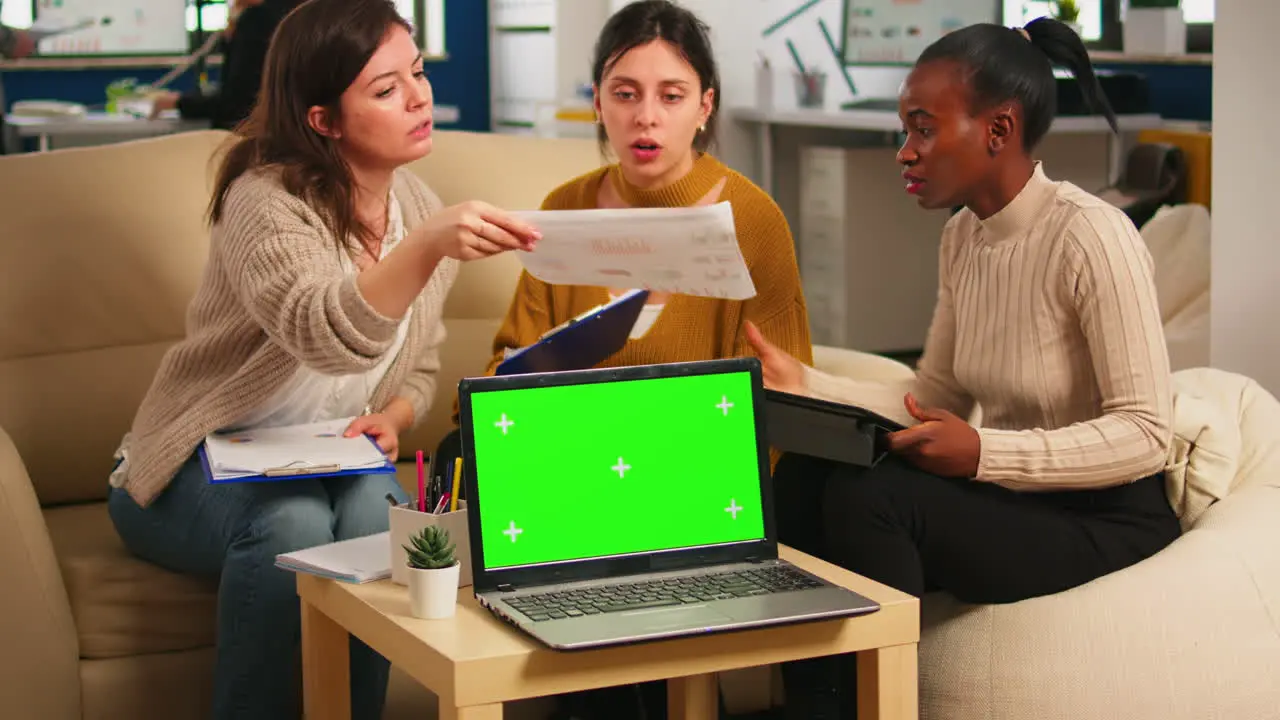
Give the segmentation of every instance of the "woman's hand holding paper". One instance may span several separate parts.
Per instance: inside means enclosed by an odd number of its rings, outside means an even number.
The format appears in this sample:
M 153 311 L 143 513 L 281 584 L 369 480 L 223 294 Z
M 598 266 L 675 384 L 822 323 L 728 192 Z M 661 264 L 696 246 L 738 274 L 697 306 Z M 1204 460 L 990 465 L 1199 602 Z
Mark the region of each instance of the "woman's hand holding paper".
M 445 209 L 434 214 L 416 230 L 415 234 L 430 246 L 441 257 L 449 257 L 462 261 L 477 260 L 510 250 L 532 251 L 541 235 L 535 228 L 486 203 L 475 201 L 469 201 Z

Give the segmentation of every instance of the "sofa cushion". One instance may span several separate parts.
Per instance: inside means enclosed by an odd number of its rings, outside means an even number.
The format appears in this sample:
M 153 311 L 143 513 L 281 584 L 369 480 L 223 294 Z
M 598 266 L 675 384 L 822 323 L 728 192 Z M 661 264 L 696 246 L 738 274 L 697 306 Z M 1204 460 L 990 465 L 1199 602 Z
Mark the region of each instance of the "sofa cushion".
M 422 178 L 439 196 L 446 206 L 468 201 L 479 200 L 507 210 L 529 210 L 539 208 L 544 198 L 559 185 L 600 166 L 605 161 L 595 141 L 582 138 L 553 138 L 476 132 L 448 131 L 438 133 L 431 153 L 406 167 Z
M 130 555 L 114 529 L 105 501 L 47 509 L 44 514 L 61 570 L 77 628 L 81 658 L 102 659 L 213 646 L 214 639 L 217 580 L 175 574 Z
M 1173 438 L 1166 475 L 1166 485 L 1171 504 L 1178 515 L 1185 531 L 1193 527 L 1208 508 L 1245 484 L 1280 486 L 1280 441 L 1275 433 L 1280 421 L 1280 403 L 1255 381 L 1245 376 L 1213 368 L 1196 368 L 1176 372 L 1173 377 Z
M 5 157 L 1 163 L 0 242 L 4 259 L 0 268 L 0 384 L 0 420 L 22 456 L 42 505 L 100 500 L 112 453 L 149 385 L 161 350 L 184 333 L 185 309 L 203 270 L 209 235 L 204 219 L 213 168 L 209 158 L 229 134 L 210 130 L 99 146 Z
M 213 702 L 213 685 L 215 657 L 215 649 L 211 646 L 195 650 L 160 653 L 108 659 L 86 660 L 80 663 L 81 693 L 83 712 L 77 720 L 119 720 L 127 718 L 162 718 L 166 720 L 208 720 Z
M 113 455 L 125 433 L 163 355 L 170 345 L 169 341 L 140 345 L 129 345 L 19 359 L 0 360 L 0 423 L 18 448 L 42 506 L 105 500 Z
M 1166 323 L 1208 291 L 1210 284 L 1210 246 L 1211 220 L 1207 208 L 1193 204 L 1162 207 L 1142 228 L 1141 234 L 1150 252 L 1154 265 L 1154 276 L 1162 321 Z

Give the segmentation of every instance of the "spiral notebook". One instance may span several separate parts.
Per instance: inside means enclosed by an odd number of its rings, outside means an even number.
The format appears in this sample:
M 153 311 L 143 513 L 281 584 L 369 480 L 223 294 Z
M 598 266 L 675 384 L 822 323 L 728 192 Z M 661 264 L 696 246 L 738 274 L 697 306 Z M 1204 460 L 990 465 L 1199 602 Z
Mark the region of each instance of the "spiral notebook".
M 208 435 L 199 451 L 210 483 L 268 481 L 374 473 L 394 473 L 395 468 L 373 439 L 366 435 L 345 438 L 343 434 L 354 418 L 347 418 L 334 421 L 233 432 L 221 432 Z

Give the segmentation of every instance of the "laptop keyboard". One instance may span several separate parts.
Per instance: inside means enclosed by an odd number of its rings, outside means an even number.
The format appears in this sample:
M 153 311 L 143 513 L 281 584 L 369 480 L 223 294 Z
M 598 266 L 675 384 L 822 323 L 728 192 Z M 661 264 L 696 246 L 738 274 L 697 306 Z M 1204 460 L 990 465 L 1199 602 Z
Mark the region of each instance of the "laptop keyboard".
M 787 592 L 819 587 L 823 584 L 794 568 L 783 566 L 728 573 L 685 577 L 584 588 L 504 599 L 508 605 L 535 621 L 539 621 L 677 605 Z

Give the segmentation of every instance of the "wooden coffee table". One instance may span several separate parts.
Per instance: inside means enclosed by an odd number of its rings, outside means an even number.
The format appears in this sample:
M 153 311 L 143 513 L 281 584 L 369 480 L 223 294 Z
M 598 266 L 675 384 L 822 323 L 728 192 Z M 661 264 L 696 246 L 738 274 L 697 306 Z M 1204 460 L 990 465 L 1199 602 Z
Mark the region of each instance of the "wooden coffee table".
M 568 653 L 551 650 L 504 623 L 477 604 L 470 587 L 460 589 L 457 616 L 443 620 L 419 620 L 410 615 L 407 588 L 385 581 L 356 586 L 299 573 L 298 591 L 301 598 L 305 718 L 309 720 L 347 720 L 350 716 L 348 634 L 357 636 L 439 697 L 441 720 L 499 720 L 508 701 L 668 678 L 671 720 L 715 720 L 718 707 L 716 673 L 812 657 L 858 651 L 859 720 L 913 720 L 918 717 L 917 648 L 919 637 L 919 600 L 782 545 L 780 556 L 815 574 L 879 602 L 882 609 L 864 616 Z

